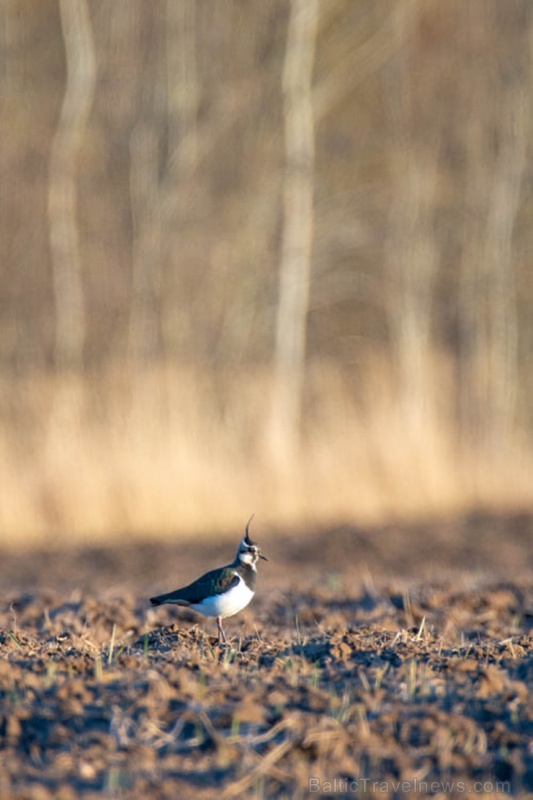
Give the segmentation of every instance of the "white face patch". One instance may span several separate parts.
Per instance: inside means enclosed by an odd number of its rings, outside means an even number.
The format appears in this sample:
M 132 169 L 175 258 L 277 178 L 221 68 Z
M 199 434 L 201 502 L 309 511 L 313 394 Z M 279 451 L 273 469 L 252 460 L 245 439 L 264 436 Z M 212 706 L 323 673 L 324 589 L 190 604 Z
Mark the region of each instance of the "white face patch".
M 241 563 L 248 564 L 255 568 L 255 564 L 258 558 L 257 552 L 248 549 L 239 553 L 239 559 Z
M 256 569 L 255 565 L 259 557 L 259 548 L 253 544 L 251 545 L 246 543 L 246 539 L 244 537 L 239 544 L 237 552 L 237 558 L 240 563 L 249 565 L 255 569 Z

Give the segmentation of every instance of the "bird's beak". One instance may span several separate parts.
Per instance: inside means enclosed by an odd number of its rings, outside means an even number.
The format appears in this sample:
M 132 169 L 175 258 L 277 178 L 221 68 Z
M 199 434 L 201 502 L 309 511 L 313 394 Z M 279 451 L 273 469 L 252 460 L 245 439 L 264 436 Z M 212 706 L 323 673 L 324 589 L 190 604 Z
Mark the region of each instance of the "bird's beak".
M 268 561 L 268 558 L 262 554 L 259 554 L 259 558 L 263 560 Z

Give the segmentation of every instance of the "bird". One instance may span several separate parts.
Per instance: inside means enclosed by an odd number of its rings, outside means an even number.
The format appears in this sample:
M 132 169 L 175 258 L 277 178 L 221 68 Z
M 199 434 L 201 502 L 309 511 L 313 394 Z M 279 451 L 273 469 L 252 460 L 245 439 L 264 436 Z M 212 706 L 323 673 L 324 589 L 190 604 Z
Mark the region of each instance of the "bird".
M 258 545 L 249 538 L 249 527 L 254 515 L 252 515 L 245 528 L 245 535 L 239 543 L 234 560 L 231 564 L 209 571 L 190 584 L 174 591 L 150 598 L 151 605 L 173 604 L 190 608 L 208 618 L 216 617 L 219 644 L 227 642 L 221 619 L 235 615 L 247 606 L 255 594 L 257 570 L 256 565 L 259 559 L 268 561 L 267 557 L 262 554 Z

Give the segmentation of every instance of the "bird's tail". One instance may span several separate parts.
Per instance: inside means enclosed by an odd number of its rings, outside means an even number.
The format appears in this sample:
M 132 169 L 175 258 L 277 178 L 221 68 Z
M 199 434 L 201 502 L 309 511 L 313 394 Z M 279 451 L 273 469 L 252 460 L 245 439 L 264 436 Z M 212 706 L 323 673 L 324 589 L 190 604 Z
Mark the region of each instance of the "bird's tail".
M 179 591 L 174 591 L 176 592 L 171 592 L 151 598 L 150 597 L 150 602 L 152 606 L 159 606 L 166 603 L 174 604 L 182 606 L 189 606 L 190 604 L 188 600 L 182 598 Z
M 161 605 L 164 601 L 163 596 L 159 596 L 151 598 L 150 597 L 150 602 L 152 606 L 157 606 Z

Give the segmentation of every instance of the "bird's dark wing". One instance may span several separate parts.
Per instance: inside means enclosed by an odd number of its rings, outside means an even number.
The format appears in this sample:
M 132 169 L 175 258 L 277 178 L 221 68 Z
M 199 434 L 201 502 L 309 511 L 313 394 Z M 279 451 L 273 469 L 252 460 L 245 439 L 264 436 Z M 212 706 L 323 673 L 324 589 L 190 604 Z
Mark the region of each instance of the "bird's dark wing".
M 233 568 L 228 567 L 210 571 L 192 583 L 175 591 L 152 598 L 150 601 L 153 605 L 159 605 L 165 603 L 172 603 L 188 605 L 198 603 L 207 597 L 219 594 L 230 589 L 238 584 L 240 579 Z

